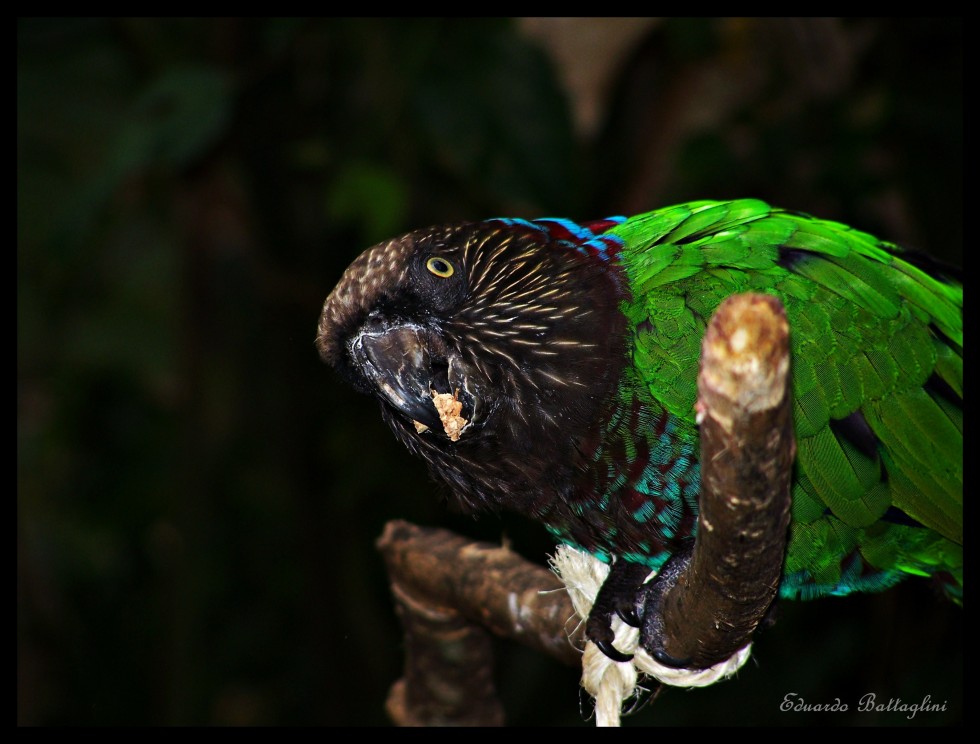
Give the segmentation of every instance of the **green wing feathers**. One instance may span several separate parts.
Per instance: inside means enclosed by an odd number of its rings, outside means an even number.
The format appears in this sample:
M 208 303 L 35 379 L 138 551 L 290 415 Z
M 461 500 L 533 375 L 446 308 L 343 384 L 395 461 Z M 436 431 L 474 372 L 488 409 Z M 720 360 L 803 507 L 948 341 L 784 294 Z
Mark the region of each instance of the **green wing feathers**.
M 624 240 L 623 261 L 633 295 L 625 309 L 636 331 L 633 363 L 653 398 L 692 428 L 700 341 L 711 313 L 726 296 L 743 291 L 766 292 L 782 299 L 790 322 L 798 458 L 793 490 L 793 523 L 783 595 L 839 594 L 888 586 L 907 574 L 938 575 L 954 597 L 962 590 L 962 284 L 927 273 L 899 248 L 841 224 L 773 208 L 755 199 L 729 202 L 695 202 L 632 218 L 610 230 Z

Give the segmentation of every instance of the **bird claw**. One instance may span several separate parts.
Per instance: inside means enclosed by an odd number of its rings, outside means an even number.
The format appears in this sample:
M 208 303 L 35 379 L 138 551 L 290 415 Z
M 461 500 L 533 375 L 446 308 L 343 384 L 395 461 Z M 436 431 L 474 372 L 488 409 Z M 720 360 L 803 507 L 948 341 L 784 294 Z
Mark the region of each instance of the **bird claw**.
M 660 665 L 677 669 L 685 669 L 689 667 L 691 662 L 691 658 L 678 659 L 669 655 L 662 648 L 645 649 Z
M 611 566 L 610 572 L 595 598 L 586 626 L 586 636 L 609 658 L 620 663 L 633 659 L 632 655 L 623 654 L 612 646 L 614 635 L 611 625 L 614 614 L 633 627 L 640 627 L 642 622 L 637 610 L 638 592 L 650 570 L 647 566 L 619 560 Z
M 632 627 L 637 628 L 641 627 L 641 619 L 636 611 L 635 606 L 627 607 L 616 607 L 616 615 L 624 622 Z
M 625 654 L 621 652 L 613 646 L 611 641 L 603 640 L 596 641 L 592 640 L 602 653 L 612 660 L 618 662 L 629 662 L 634 658 L 634 654 Z

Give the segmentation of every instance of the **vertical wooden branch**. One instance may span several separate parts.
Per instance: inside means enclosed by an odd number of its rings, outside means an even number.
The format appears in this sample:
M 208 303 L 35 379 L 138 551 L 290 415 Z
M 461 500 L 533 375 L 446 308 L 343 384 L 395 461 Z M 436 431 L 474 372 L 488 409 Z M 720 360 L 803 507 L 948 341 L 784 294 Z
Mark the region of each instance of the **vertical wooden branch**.
M 790 393 L 788 325 L 781 303 L 774 297 L 747 293 L 728 298 L 715 313 L 703 340 L 697 409 L 700 426 L 702 482 L 697 536 L 691 563 L 663 599 L 664 650 L 673 658 L 686 660 L 690 668 L 706 668 L 728 658 L 747 643 L 775 597 L 782 572 L 791 506 L 790 487 L 795 450 Z

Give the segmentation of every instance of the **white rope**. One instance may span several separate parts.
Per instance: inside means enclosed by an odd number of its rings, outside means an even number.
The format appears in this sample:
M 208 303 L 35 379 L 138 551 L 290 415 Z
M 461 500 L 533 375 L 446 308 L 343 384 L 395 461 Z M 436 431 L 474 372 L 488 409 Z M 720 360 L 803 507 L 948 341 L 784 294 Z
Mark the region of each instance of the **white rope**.
M 681 687 L 703 687 L 732 676 L 743 665 L 750 655 L 751 643 L 736 653 L 729 659 L 705 670 L 686 670 L 663 666 L 657 662 L 639 646 L 639 630 L 622 621 L 619 617 L 613 617 L 611 624 L 614 634 L 614 647 L 626 654 L 634 653 L 634 659 L 628 662 L 616 662 L 605 655 L 591 642 L 587 642 L 583 655 L 583 673 L 580 685 L 595 699 L 596 726 L 619 726 L 624 701 L 642 691 L 638 684 L 640 671 L 665 684 Z M 566 545 L 559 545 L 551 561 L 552 568 L 565 584 L 576 612 L 583 622 L 587 620 L 595 598 L 611 567 L 589 554 Z

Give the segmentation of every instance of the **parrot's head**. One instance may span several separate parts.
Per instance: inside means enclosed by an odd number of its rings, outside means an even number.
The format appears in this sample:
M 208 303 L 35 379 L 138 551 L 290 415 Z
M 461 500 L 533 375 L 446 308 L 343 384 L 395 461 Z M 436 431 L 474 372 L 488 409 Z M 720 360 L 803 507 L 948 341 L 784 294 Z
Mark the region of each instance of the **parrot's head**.
M 536 486 L 551 473 L 572 466 L 597 422 L 623 365 L 625 320 L 619 306 L 626 297 L 618 267 L 558 243 L 538 229 L 492 222 L 440 226 L 413 232 L 366 250 L 350 265 L 324 303 L 316 336 L 317 351 L 354 387 L 379 399 L 384 420 L 410 450 L 426 459 L 433 473 L 447 481 L 464 506 L 479 507 L 506 498 L 507 490 Z

